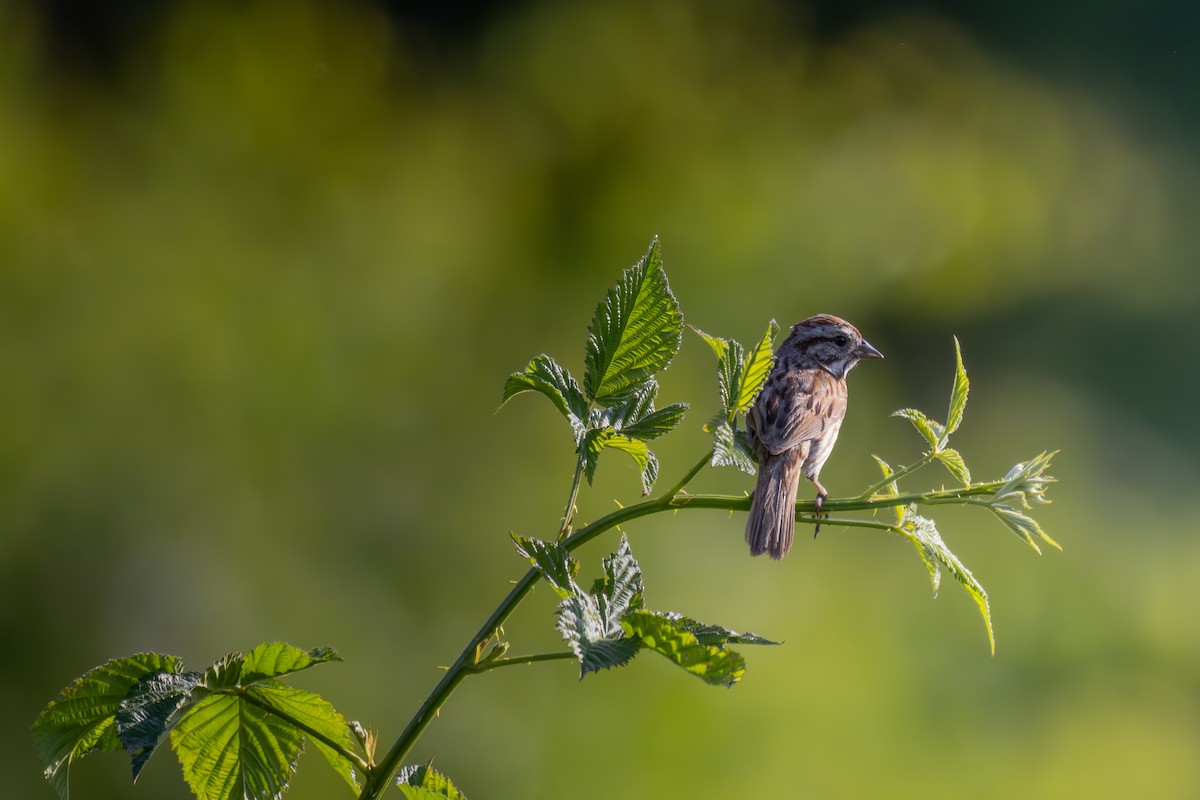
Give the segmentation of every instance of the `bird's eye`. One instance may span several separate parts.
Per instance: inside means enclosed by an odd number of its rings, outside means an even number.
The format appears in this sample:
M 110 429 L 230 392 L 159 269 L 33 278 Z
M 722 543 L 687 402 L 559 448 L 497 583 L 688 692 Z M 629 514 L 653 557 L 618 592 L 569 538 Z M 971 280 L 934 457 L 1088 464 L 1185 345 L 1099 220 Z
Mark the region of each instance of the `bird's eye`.
M 838 335 L 834 340 L 836 344 L 840 347 L 845 346 L 848 340 L 845 335 Z

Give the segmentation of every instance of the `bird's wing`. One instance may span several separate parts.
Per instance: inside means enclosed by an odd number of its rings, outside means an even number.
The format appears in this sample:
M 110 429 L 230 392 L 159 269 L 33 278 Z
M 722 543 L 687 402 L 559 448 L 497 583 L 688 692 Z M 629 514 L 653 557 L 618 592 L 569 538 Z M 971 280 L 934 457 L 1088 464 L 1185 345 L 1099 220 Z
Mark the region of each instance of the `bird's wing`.
M 837 401 L 845 394 L 845 384 L 826 371 L 818 369 L 807 369 L 780 374 L 774 391 L 765 391 L 749 414 L 748 424 L 759 447 L 776 456 L 817 437 L 831 424 L 839 404 L 844 410 L 844 404 Z

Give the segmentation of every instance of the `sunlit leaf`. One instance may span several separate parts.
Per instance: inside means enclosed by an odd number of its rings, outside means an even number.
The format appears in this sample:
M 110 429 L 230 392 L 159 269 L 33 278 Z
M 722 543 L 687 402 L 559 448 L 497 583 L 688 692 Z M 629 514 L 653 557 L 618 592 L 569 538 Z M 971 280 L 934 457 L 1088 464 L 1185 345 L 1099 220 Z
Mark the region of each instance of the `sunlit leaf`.
M 242 657 L 238 682 L 243 685 L 266 678 L 276 677 L 292 673 L 325 663 L 343 661 L 332 647 L 321 647 L 306 651 L 283 642 L 261 643 Z
M 722 406 L 721 418 L 730 419 L 734 412 L 734 408 L 741 385 L 744 366 L 744 349 L 741 344 L 734 340 L 710 336 L 692 325 L 692 330 L 709 345 L 717 357 L 718 385 Z
M 779 325 L 772 319 L 768 325 L 766 332 L 755 348 L 746 356 L 742 372 L 742 377 L 735 402 L 730 410 L 734 413 L 742 413 L 749 410 L 766 380 L 773 365 L 774 341 L 779 331 Z
M 303 746 L 304 734 L 296 727 L 267 710 L 260 708 L 237 694 L 215 693 L 201 699 L 181 718 L 171 732 L 171 743 L 180 763 L 185 780 L 199 800 L 243 800 L 247 798 L 278 798 L 287 788 Z
M 336 744 L 346 751 L 354 751 L 356 742 L 350 724 L 327 700 L 317 694 L 290 686 L 280 681 L 269 681 L 246 688 L 246 696 L 259 706 L 270 710 L 308 735 L 310 741 L 351 789 L 357 791 L 359 787 L 354 763 L 341 754 L 332 744 Z
M 965 486 L 970 486 L 971 482 L 971 477 L 970 472 L 962 456 L 957 450 L 949 448 L 943 448 L 935 453 L 937 458 L 951 473 L 957 479 Z
M 995 643 L 987 595 L 982 586 L 962 563 L 950 550 L 941 538 L 933 522 L 910 511 L 897 529 L 912 542 L 930 573 L 936 594 L 940 577 L 939 567 L 945 568 L 968 593 L 976 603 L 984 622 L 991 651 L 994 655 Z
M 935 451 L 939 448 L 941 440 L 945 432 L 945 428 L 939 423 L 929 418 L 919 410 L 908 408 L 895 411 L 892 416 L 905 418 L 909 420 L 928 443 L 931 449 Z
M 606 407 L 619 402 L 633 389 L 669 365 L 680 347 L 683 321 L 679 305 L 671 291 L 661 264 L 660 246 L 656 238 L 643 258 L 623 273 L 620 281 L 597 307 L 590 325 L 585 357 L 585 371 L 583 385 L 585 396 Z
M 466 798 L 446 776 L 433 769 L 431 764 L 409 766 L 404 768 L 399 772 L 396 782 L 402 794 L 409 800 L 466 800 Z
M 650 612 L 671 622 L 675 627 L 693 634 L 700 644 L 709 645 L 740 644 L 765 645 L 779 645 L 780 643 L 750 632 L 740 633 L 721 626 L 703 623 L 676 612 Z
M 579 567 L 578 561 L 572 557 L 567 549 L 557 542 L 549 542 L 520 536 L 516 534 L 510 534 L 520 554 L 529 560 L 540 572 L 561 600 L 569 597 L 573 591 L 574 579 Z
M 885 461 L 877 455 L 872 454 L 872 457 L 877 463 L 880 468 L 885 480 L 890 479 L 894 473 L 892 467 Z M 895 480 L 890 480 L 884 486 L 888 494 L 894 496 L 900 495 L 898 484 Z M 894 506 L 893 510 L 898 525 L 903 522 L 905 511 L 905 507 L 901 506 Z
M 666 616 L 643 610 L 630 612 L 622 621 L 622 625 L 627 633 L 638 640 L 645 647 L 661 654 L 673 663 L 711 685 L 732 686 L 741 678 L 745 670 L 745 660 L 739 653 L 717 644 L 705 644 L 700 642 L 697 635 Z
M 958 338 L 954 337 L 956 356 L 956 370 L 948 412 L 945 430 L 940 440 L 941 446 L 944 446 L 950 434 L 957 430 L 962 420 L 969 390 L 969 381 L 963 364 L 961 350 Z
M 174 656 L 154 653 L 145 653 L 110 661 L 87 672 L 61 691 L 38 716 L 32 728 L 32 735 L 46 777 L 60 797 L 67 798 L 69 793 L 69 767 L 77 760 L 95 751 L 119 752 L 123 749 L 117 735 L 115 719 L 122 702 L 134 687 L 146 676 L 157 673 L 177 673 L 182 671 L 182 661 Z

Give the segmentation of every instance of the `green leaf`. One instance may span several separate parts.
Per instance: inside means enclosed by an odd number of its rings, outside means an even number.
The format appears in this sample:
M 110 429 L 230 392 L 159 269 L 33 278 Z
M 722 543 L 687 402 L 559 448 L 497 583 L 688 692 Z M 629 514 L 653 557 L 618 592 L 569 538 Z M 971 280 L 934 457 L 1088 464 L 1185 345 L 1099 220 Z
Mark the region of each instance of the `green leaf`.
M 580 678 L 592 672 L 624 665 L 635 656 L 639 648 L 638 640 L 626 637 L 619 620 L 608 620 L 599 606 L 596 596 L 591 594 L 572 595 L 561 603 L 557 611 L 558 618 L 557 627 L 580 662 Z
M 659 241 L 655 238 L 645 256 L 624 272 L 620 281 L 597 307 L 590 325 L 585 357 L 584 392 L 586 397 L 605 407 L 618 403 L 639 385 L 670 364 L 681 343 L 683 321 L 679 305 L 671 291 L 662 265 Z
M 676 612 L 648 612 L 670 621 L 675 627 L 693 634 L 700 644 L 707 645 L 742 644 L 763 645 L 779 645 L 780 643 L 749 632 L 741 633 L 720 626 L 702 623 Z
M 604 447 L 613 448 L 627 453 L 632 457 L 639 469 L 643 488 L 643 496 L 649 495 L 658 476 L 659 468 L 657 458 L 648 448 L 645 442 L 639 439 L 632 439 L 626 436 L 618 434 L 612 434 L 604 440 Z
M 906 514 L 902 525 L 896 529 L 913 544 L 930 573 L 935 595 L 940 581 L 940 568 L 945 568 L 964 588 L 976 603 L 984 622 L 991 651 L 994 655 L 995 643 L 987 595 L 982 586 L 962 563 L 950 550 L 941 538 L 932 520 L 919 516 L 910 509 Z
M 115 724 L 119 740 L 132 760 L 132 779 L 136 781 L 142 769 L 176 723 L 181 713 L 193 701 L 193 691 L 203 675 L 197 672 L 177 673 L 160 671 L 146 675 L 134 686 L 123 700 L 115 717 Z
M 77 760 L 95 751 L 120 752 L 122 748 L 116 729 L 116 716 L 124 699 L 144 677 L 158 673 L 177 673 L 182 671 L 182 661 L 174 656 L 155 653 L 144 653 L 112 660 L 87 672 L 61 691 L 38 716 L 32 728 L 32 736 L 47 779 L 61 798 L 67 798 L 69 793 L 69 767 Z
M 958 429 L 963 417 L 969 389 L 969 381 L 962 360 L 960 345 L 958 339 L 954 337 L 956 356 L 956 370 L 947 417 L 947 424 L 941 440 L 941 446 L 945 445 L 949 435 Z
M 537 391 L 548 397 L 555 406 L 571 425 L 577 441 L 581 435 L 588 416 L 587 402 L 573 376 L 550 357 L 543 354 L 531 360 L 524 371 L 510 375 L 504 386 L 502 405 L 515 395 L 527 391 Z
M 718 377 L 718 384 L 722 405 L 721 417 L 728 420 L 732 418 L 742 380 L 742 372 L 744 368 L 744 349 L 741 344 L 734 340 L 710 336 L 692 325 L 693 331 L 711 347 L 717 357 Z
M 578 571 L 579 564 L 559 542 L 549 542 L 520 536 L 515 534 L 510 534 L 520 554 L 527 559 L 535 566 L 561 600 L 571 596 L 574 590 L 574 578 Z
M 957 450 L 949 448 L 945 448 L 936 452 L 935 455 L 950 472 L 957 479 L 965 486 L 969 487 L 971 484 L 971 477 L 970 472 L 962 456 Z
M 927 441 L 934 452 L 939 449 L 941 440 L 945 433 L 945 428 L 939 423 L 927 417 L 917 409 L 906 408 L 893 412 L 892 417 L 902 417 L 908 419 Z
M 872 454 L 872 457 L 879 466 L 885 480 L 890 479 L 895 472 L 888 463 L 876 455 Z M 897 481 L 891 480 L 884 485 L 889 494 L 895 496 L 900 494 Z M 892 508 L 896 517 L 897 525 L 902 525 L 905 513 L 905 507 L 897 506 Z
M 324 663 L 343 661 L 332 647 L 323 647 L 305 651 L 288 644 L 280 642 L 260 644 L 242 658 L 239 683 L 245 685 L 262 679 L 276 677 L 302 670 Z
M 631 609 L 638 609 L 642 607 L 644 590 L 641 568 L 633 555 L 627 537 L 622 533 L 617 550 L 602 560 L 604 575 L 601 584 L 594 589 L 600 598 L 602 607 L 610 619 L 618 619 Z
M 622 620 L 623 629 L 643 646 L 661 654 L 673 663 L 711 685 L 732 686 L 741 678 L 745 670 L 745 660 L 741 655 L 718 644 L 705 644 L 700 642 L 696 634 L 664 615 L 644 610 L 635 610 Z
M 1061 551 L 1061 546 L 1048 536 L 1035 519 L 1014 508 L 1004 505 L 997 504 L 988 506 L 1006 527 L 1024 541 L 1040 555 L 1041 550 L 1037 543 L 1035 537 L 1043 539 Z
M 433 769 L 431 761 L 428 765 L 416 765 L 403 768 L 397 777 L 396 782 L 402 793 L 409 800 L 466 800 L 466 798 L 446 776 Z
M 336 772 L 355 792 L 360 788 L 354 764 L 330 744 L 334 743 L 350 753 L 355 750 L 356 742 L 351 725 L 330 703 L 318 694 L 290 686 L 280 681 L 273 680 L 246 688 L 246 696 L 258 706 L 269 710 L 308 735 L 311 741 Z
M 275 678 L 340 658 L 331 647 L 305 651 L 282 642 L 261 644 L 246 654 L 231 653 L 208 669 L 194 691 L 199 699 L 180 715 L 169 735 L 187 783 L 201 800 L 229 800 L 246 797 L 277 798 L 287 787 L 307 735 L 351 788 L 357 788 L 353 763 L 336 750 L 335 744 L 352 753 L 356 743 L 349 725 L 321 696 L 292 687 Z
M 303 745 L 304 735 L 297 727 L 235 694 L 215 693 L 201 699 L 180 719 L 171 733 L 171 742 L 181 766 L 185 780 L 199 800 L 242 800 L 246 798 L 279 798 L 287 788 Z
M 752 475 L 756 473 L 757 461 L 748 440 L 743 431 L 735 431 L 732 426 L 726 419 L 722 418 L 715 425 L 713 432 L 713 455 L 711 461 L 713 467 L 733 466 L 746 473 Z
M 743 413 L 750 409 L 767 378 L 774 362 L 774 341 L 779 332 L 779 325 L 772 319 L 768 325 L 766 332 L 753 351 L 746 356 L 742 370 L 742 377 L 735 402 L 730 410 L 733 413 Z
M 626 664 L 638 651 L 638 640 L 627 637 L 621 625 L 621 618 L 632 610 L 641 608 L 643 591 L 641 570 L 633 555 L 626 536 L 622 536 L 617 551 L 603 560 L 604 576 L 597 580 L 591 592 L 585 593 L 576 586 L 575 593 L 559 604 L 557 627 L 581 663 L 580 678 L 591 672 Z

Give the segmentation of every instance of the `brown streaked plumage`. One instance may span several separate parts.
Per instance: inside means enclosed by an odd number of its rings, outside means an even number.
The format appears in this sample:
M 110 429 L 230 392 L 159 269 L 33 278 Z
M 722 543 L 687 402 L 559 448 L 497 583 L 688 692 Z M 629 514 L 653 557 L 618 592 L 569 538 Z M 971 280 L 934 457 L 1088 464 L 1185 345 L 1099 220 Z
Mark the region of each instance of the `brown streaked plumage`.
M 883 358 L 881 353 L 864 340 L 855 326 L 833 315 L 819 314 L 795 324 L 775 355 L 775 364 L 747 417 L 748 434 L 760 464 L 745 535 L 753 556 L 766 553 L 776 560 L 787 554 L 794 537 L 796 499 L 801 474 L 817 487 L 816 510 L 828 494 L 819 481 L 819 472 L 834 447 L 847 407 L 846 375 L 861 358 Z

